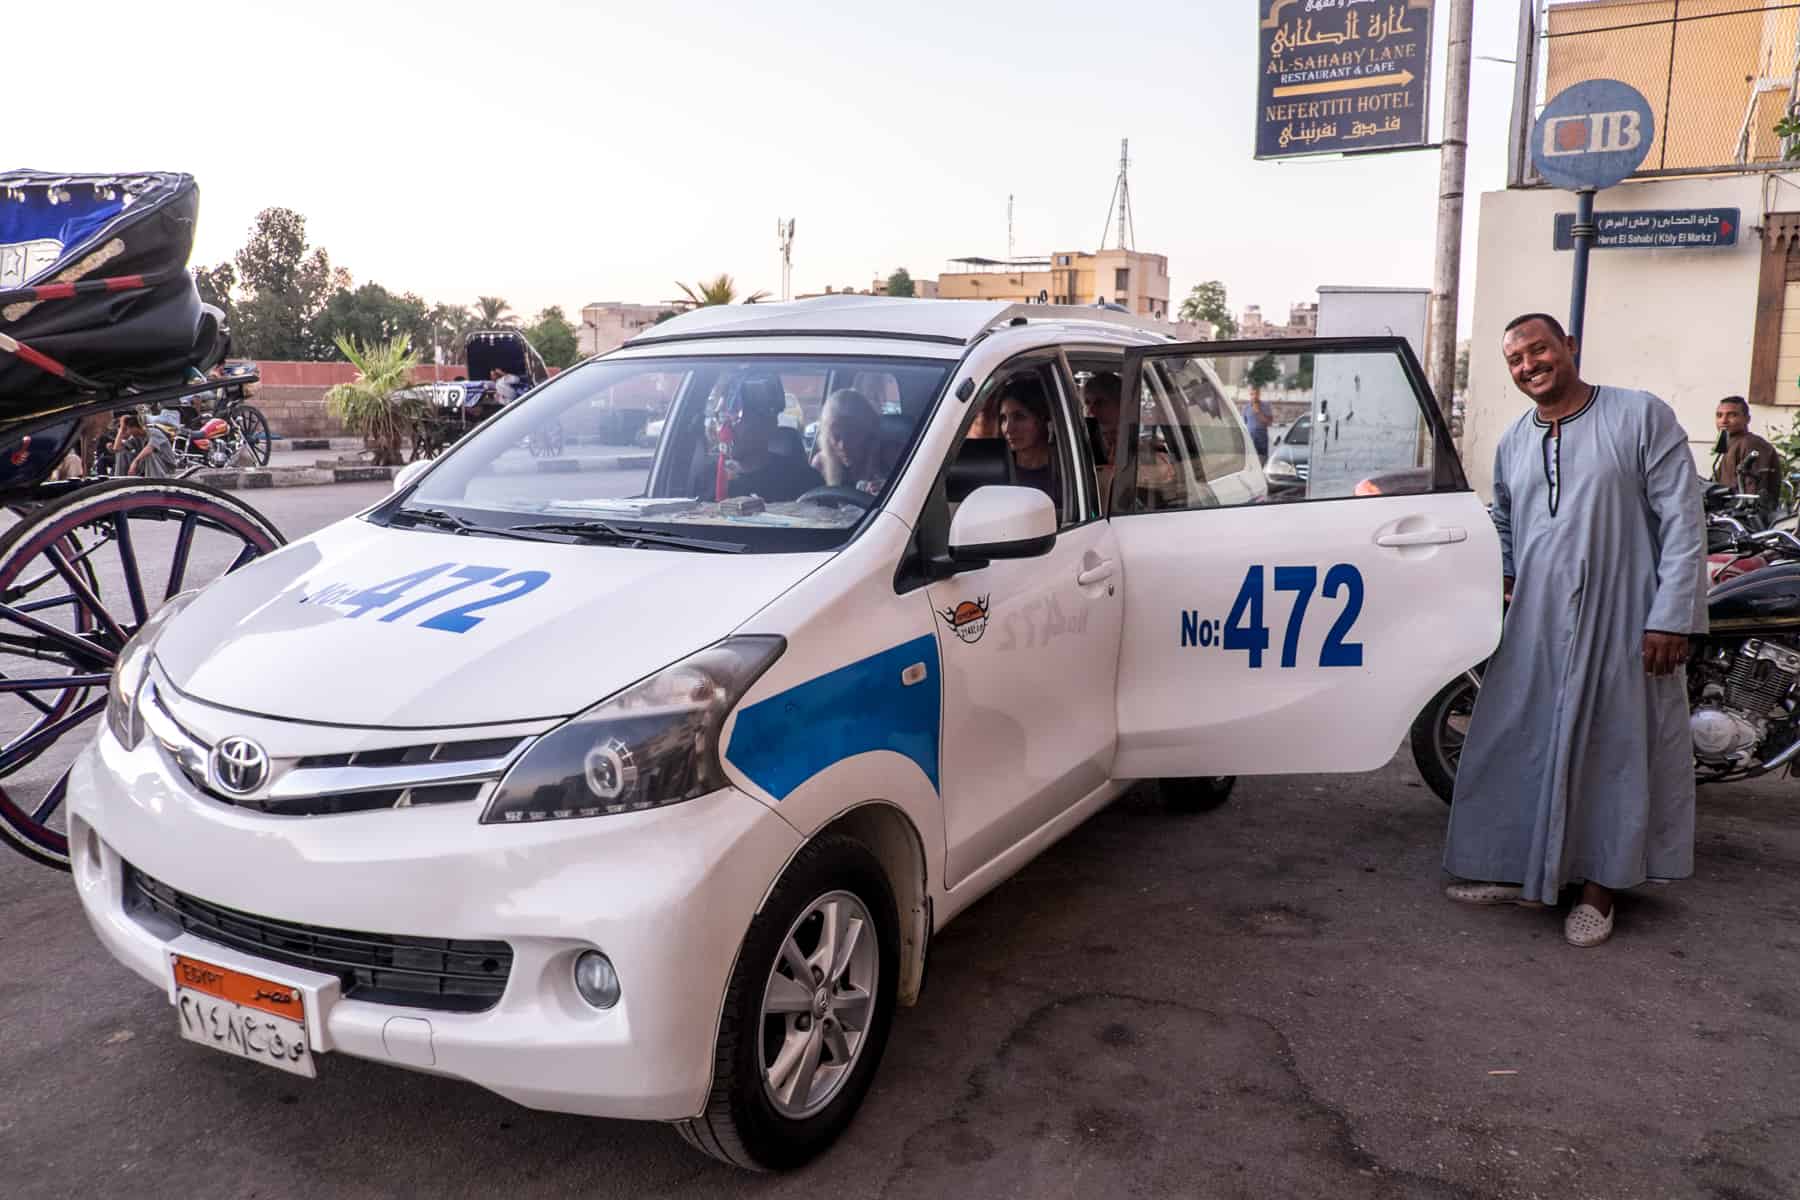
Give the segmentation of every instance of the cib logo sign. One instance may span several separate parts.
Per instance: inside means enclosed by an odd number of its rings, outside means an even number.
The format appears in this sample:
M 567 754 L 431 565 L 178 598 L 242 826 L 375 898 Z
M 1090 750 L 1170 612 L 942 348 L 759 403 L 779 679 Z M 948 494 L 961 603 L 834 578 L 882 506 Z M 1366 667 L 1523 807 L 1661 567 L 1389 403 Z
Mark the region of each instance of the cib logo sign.
M 1629 86 L 1613 80 L 1589 80 L 1569 87 L 1552 99 L 1536 122 L 1531 148 L 1534 165 L 1545 179 L 1556 186 L 1572 189 L 1611 187 L 1631 174 L 1644 160 L 1654 136 L 1654 119 L 1646 98 Z

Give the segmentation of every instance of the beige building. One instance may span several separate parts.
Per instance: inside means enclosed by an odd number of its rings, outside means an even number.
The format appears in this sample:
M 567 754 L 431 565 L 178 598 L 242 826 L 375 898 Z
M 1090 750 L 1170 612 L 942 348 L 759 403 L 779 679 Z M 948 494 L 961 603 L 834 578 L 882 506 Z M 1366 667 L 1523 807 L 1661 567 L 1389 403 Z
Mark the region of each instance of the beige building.
M 613 350 L 655 323 L 665 313 L 672 311 L 672 306 L 636 304 L 617 302 L 596 302 L 585 305 L 581 311 L 581 323 L 578 333 L 578 353 L 584 357 Z
M 823 291 L 802 293 L 793 298 L 802 300 L 832 295 L 887 295 L 887 277 L 878 277 L 871 282 L 867 288 L 861 289 L 849 285 L 839 288 L 828 284 Z M 930 279 L 913 278 L 914 289 L 913 298 L 926 299 L 939 298 L 938 281 Z
M 1316 335 L 1318 324 L 1318 303 L 1297 303 L 1290 306 L 1287 323 L 1283 325 L 1272 324 L 1263 315 L 1259 305 L 1247 305 L 1240 319 L 1237 336 L 1246 339 L 1311 337 Z
M 938 280 L 940 298 L 970 299 L 1086 305 L 1102 300 L 1121 305 L 1136 314 L 1168 321 L 1170 289 L 1166 256 L 1119 249 L 1094 252 L 1060 251 L 1046 257 L 999 260 L 975 257 L 952 260 Z

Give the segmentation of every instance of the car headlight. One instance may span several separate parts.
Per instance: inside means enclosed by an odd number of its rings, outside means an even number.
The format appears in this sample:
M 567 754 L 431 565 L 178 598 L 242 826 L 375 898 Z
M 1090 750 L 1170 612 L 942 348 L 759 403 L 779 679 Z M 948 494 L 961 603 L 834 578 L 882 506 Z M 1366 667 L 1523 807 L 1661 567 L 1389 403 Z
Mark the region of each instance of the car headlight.
M 727 784 L 718 753 L 719 733 L 728 714 L 749 688 L 785 649 L 785 639 L 771 636 L 729 637 L 623 690 L 537 740 L 503 778 L 480 821 L 496 824 L 588 817 L 656 808 L 699 797 Z
M 1277 459 L 1269 462 L 1265 468 L 1265 473 L 1269 478 L 1290 479 L 1298 479 L 1298 473 L 1294 464 L 1285 460 Z
M 113 734 L 126 749 L 134 748 L 143 735 L 144 727 L 138 712 L 138 699 L 147 676 L 154 644 L 168 624 L 201 593 L 196 589 L 181 593 L 167 601 L 127 642 L 116 660 L 114 669 L 109 679 L 106 719 Z

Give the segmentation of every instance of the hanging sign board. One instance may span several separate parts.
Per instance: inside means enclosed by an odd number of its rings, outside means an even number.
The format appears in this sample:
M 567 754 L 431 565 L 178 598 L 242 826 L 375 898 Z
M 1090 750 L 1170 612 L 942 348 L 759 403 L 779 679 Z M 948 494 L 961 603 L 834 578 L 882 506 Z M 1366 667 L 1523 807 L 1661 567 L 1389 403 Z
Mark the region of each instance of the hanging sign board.
M 1737 245 L 1741 211 L 1735 207 L 1676 210 L 1601 211 L 1595 213 L 1596 234 L 1594 248 L 1638 248 L 1645 249 L 1730 247 Z M 1559 251 L 1572 250 L 1575 213 L 1556 213 L 1554 221 L 1554 248 Z
M 1609 79 L 1593 79 L 1576 84 L 1556 94 L 1534 124 L 1531 148 L 1532 162 L 1543 178 L 1554 186 L 1571 190 L 1602 189 L 1618 184 L 1638 168 L 1650 150 L 1655 131 L 1653 114 L 1646 99 L 1631 86 Z
M 1430 0 L 1259 0 L 1259 86 L 1255 157 L 1262 159 L 1422 146 L 1426 144 L 1432 13 Z

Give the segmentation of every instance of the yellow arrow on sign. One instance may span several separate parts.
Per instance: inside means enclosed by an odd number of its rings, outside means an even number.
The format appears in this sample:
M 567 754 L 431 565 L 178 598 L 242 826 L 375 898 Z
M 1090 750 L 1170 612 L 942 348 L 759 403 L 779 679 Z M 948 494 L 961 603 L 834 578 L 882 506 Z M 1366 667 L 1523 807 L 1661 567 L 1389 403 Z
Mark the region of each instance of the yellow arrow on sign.
M 1275 97 L 1283 97 L 1334 92 L 1372 87 L 1405 87 L 1416 79 L 1409 70 L 1404 70 L 1398 73 L 1359 77 L 1333 81 L 1276 87 L 1271 94 Z

